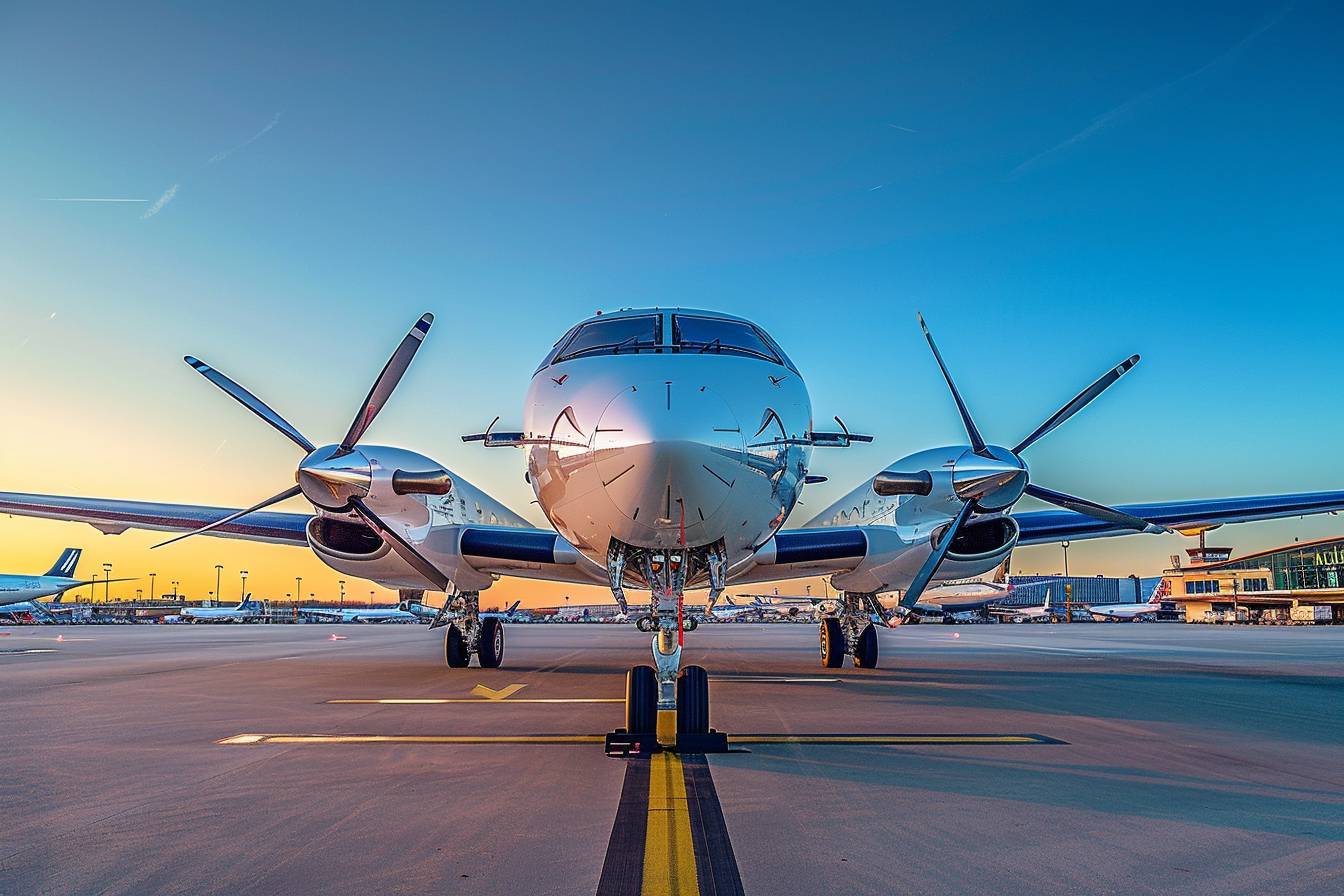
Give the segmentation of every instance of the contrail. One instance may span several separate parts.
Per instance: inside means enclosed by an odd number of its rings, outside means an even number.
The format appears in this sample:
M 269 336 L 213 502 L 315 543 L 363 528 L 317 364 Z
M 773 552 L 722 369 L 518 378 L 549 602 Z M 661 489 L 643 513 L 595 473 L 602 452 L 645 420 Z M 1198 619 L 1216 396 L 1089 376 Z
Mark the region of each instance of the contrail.
M 179 184 L 174 184 L 153 203 L 153 205 L 142 214 L 142 220 L 150 218 L 158 214 L 175 196 L 179 188 Z
M 1198 78 L 1221 63 L 1235 56 L 1272 27 L 1278 24 L 1293 6 L 1291 2 L 1275 16 L 1255 29 L 1228 48 L 1198 68 L 1132 97 L 1095 118 L 1090 124 L 1063 141 L 1041 152 L 1021 163 L 1010 172 L 1009 177 L 1015 177 L 1033 167 L 1046 158 L 1088 139 L 1105 128 L 1122 115 L 1190 80 Z
M 77 197 L 53 197 L 51 198 L 41 198 L 40 201 L 55 202 L 95 202 L 118 203 L 145 203 L 150 200 L 142 198 L 99 198 Z

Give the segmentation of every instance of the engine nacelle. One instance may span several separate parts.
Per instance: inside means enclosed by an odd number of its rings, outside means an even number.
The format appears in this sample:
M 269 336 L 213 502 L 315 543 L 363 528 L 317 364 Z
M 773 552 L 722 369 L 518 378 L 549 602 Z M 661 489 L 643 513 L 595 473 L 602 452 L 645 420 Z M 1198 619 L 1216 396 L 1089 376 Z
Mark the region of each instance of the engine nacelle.
M 837 589 L 860 593 L 879 593 L 903 588 L 912 580 L 950 525 L 949 519 L 927 534 L 913 534 L 903 527 L 874 525 L 864 529 L 868 545 L 867 555 L 854 570 L 832 576 L 832 583 Z M 1016 521 L 1010 517 L 994 515 L 974 518 L 964 525 L 939 569 L 934 581 L 944 581 L 980 575 L 993 570 L 1016 545 L 1020 534 Z

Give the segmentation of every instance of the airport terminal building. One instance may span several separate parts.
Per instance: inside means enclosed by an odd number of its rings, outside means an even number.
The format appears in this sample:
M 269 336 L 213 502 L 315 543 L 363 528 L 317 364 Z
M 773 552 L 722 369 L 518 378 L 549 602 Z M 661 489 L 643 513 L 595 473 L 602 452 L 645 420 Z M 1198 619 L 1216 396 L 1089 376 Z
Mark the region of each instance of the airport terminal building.
M 1168 568 L 1163 577 L 1172 599 L 1185 607 L 1187 622 L 1224 621 L 1225 614 L 1234 614 L 1227 622 L 1245 615 L 1249 621 L 1305 621 L 1307 614 L 1291 612 L 1298 607 L 1321 607 L 1329 609 L 1317 611 L 1315 621 L 1344 622 L 1344 535 L 1289 545 L 1236 557 L 1226 548 L 1203 548 L 1191 551 L 1192 566 Z

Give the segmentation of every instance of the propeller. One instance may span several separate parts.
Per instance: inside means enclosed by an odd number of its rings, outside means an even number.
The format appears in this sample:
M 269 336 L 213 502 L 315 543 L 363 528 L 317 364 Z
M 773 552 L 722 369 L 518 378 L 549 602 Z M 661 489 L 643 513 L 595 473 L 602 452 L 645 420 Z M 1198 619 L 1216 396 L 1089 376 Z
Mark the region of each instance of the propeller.
M 917 319 L 960 413 L 970 446 L 970 457 L 958 458 L 952 472 L 953 490 L 964 503 L 949 526 L 942 531 L 932 551 L 902 596 L 900 606 L 907 610 L 914 606 L 936 574 L 960 531 L 976 510 L 993 512 L 1007 509 L 1025 493 L 1047 503 L 1139 532 L 1159 533 L 1167 529 L 1121 511 L 1092 501 L 1049 489 L 1030 482 L 1028 469 L 1020 454 L 1083 409 L 1138 363 L 1140 357 L 1134 354 L 1106 372 L 1057 411 L 1012 449 L 987 444 L 980 433 L 921 313 Z
M 189 355 L 184 360 L 200 374 L 307 452 L 296 473 L 298 484 L 256 504 L 154 546 L 160 547 L 212 530 L 270 506 L 301 494 L 320 507 L 336 511 L 351 510 L 410 566 L 441 591 L 450 590 L 449 580 L 437 567 L 372 510 L 363 499 L 368 493 L 369 472 L 341 459 L 356 453 L 358 443 L 386 404 L 400 382 L 433 323 L 433 314 L 426 313 L 411 327 L 374 382 L 364 402 L 340 444 L 318 448 L 286 420 L 255 395 L 218 370 Z M 394 490 L 399 494 L 422 493 L 444 494 L 452 485 L 446 471 L 412 472 L 398 470 L 393 477 Z

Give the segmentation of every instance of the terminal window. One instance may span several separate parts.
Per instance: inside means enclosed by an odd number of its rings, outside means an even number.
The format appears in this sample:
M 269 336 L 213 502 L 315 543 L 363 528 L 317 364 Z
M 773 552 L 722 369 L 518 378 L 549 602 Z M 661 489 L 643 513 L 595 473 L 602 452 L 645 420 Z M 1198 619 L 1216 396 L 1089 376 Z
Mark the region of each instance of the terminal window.
M 1253 579 L 1245 579 L 1243 582 L 1243 590 L 1249 592 L 1269 591 L 1269 582 L 1267 578 L 1255 578 Z
M 1199 594 L 1220 593 L 1220 583 L 1216 580 L 1196 580 L 1185 582 L 1185 594 Z

